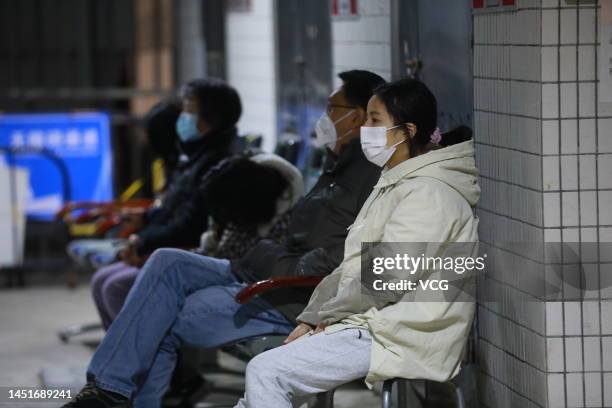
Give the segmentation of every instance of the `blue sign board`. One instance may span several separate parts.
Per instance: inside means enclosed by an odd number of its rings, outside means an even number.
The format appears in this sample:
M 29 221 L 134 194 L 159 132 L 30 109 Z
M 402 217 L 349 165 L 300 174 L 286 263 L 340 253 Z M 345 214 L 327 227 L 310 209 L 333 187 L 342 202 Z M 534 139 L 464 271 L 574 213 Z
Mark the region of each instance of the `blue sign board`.
M 64 182 L 57 164 L 45 156 L 34 152 L 43 149 L 51 152 L 66 166 L 71 195 L 67 198 L 73 201 L 87 200 L 98 201 L 106 201 L 112 199 L 112 159 L 110 141 L 110 119 L 106 113 L 88 113 L 34 114 L 0 114 L 0 148 L 13 148 L 26 151 L 13 155 L 9 164 L 5 154 L 0 149 L 0 162 L 29 169 L 30 189 L 27 207 L 28 217 L 45 220 L 52 219 L 64 203 Z

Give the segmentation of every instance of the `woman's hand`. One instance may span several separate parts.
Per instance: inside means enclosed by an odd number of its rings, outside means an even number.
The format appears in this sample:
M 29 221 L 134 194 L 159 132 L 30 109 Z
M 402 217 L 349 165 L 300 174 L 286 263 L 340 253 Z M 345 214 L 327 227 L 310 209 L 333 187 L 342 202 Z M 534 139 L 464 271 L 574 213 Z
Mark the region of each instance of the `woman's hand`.
M 323 331 L 324 331 L 327 326 L 326 324 L 320 323 L 319 323 L 315 329 L 313 333 L 313 334 L 317 334 Z
M 300 323 L 288 336 L 285 340 L 283 344 L 287 344 L 293 341 L 314 330 L 316 328 L 306 323 Z

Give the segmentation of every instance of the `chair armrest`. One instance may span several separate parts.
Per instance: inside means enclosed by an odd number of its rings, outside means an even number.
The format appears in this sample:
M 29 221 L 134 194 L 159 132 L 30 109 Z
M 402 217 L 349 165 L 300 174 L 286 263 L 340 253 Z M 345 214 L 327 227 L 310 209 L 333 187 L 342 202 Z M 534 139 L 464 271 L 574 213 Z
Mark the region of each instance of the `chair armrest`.
M 238 303 L 243 304 L 248 302 L 255 296 L 270 290 L 281 288 L 298 287 L 316 287 L 323 278 L 323 277 L 292 277 L 277 277 L 257 282 L 249 286 L 238 293 L 235 298 Z
M 66 203 L 56 215 L 56 220 L 64 220 L 70 214 L 74 211 L 79 210 L 89 210 L 107 208 L 113 205 L 113 202 L 99 202 L 81 201 L 76 202 L 70 202 Z
M 96 216 L 103 215 L 108 215 L 113 212 L 117 212 L 123 209 L 129 208 L 134 209 L 140 208 L 145 209 L 149 208 L 154 201 L 150 199 L 135 199 L 123 202 L 117 201 L 104 202 L 82 201 L 66 203 L 56 215 L 56 220 L 63 220 L 68 223 L 73 222 L 82 222 Z M 73 217 L 72 213 L 77 210 L 86 211 L 84 214 L 80 214 L 81 218 L 78 215 Z

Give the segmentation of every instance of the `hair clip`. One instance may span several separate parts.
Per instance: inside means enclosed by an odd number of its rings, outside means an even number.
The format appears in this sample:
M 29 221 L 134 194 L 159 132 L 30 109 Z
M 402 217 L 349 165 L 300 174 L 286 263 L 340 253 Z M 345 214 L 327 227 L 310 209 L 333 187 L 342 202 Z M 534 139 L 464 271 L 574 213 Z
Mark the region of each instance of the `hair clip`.
M 432 134 L 430 139 L 432 143 L 437 144 L 439 144 L 442 139 L 442 134 L 438 126 L 436 128 Z

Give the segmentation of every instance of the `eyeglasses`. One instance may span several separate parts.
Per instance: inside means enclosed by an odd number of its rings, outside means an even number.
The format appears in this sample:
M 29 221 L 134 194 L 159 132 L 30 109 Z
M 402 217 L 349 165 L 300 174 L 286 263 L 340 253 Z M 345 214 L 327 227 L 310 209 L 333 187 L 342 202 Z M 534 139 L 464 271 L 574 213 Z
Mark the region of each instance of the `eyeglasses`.
M 332 104 L 328 104 L 327 107 L 326 111 L 328 115 L 332 114 L 335 108 L 336 109 L 355 109 L 358 107 L 349 105 Z

